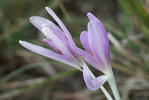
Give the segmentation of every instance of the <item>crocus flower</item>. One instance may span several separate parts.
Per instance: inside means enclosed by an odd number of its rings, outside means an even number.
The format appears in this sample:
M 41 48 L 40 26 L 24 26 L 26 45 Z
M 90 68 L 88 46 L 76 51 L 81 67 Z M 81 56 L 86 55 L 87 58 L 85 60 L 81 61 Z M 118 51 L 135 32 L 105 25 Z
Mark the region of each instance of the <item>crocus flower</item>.
M 93 80 L 91 75 L 87 74 L 87 67 L 84 67 L 83 75 L 87 86 L 90 90 L 96 90 L 100 88 L 94 84 L 96 84 L 96 82 L 106 80 L 108 79 L 108 76 L 110 67 L 110 63 L 109 46 L 109 42 L 106 31 L 103 25 L 93 14 L 89 13 L 87 15 L 89 19 L 88 27 L 87 31 L 83 31 L 80 36 L 80 40 L 82 45 L 85 50 L 84 50 L 77 48 L 76 49 L 77 52 L 82 56 L 83 56 L 86 61 L 95 68 L 100 71 L 104 73 L 104 75 L 98 77 Z
M 96 89 L 101 87 L 107 79 L 107 76 L 105 75 L 95 78 L 87 66 L 84 62 L 82 58 L 76 51 L 76 46 L 69 32 L 65 26 L 62 22 L 50 8 L 46 7 L 46 9 L 51 16 L 53 17 L 60 27 L 60 28 L 52 22 L 49 20 L 42 17 L 36 16 L 31 17 L 30 20 L 31 23 L 45 35 L 45 39 L 43 41 L 49 46 L 54 49 L 54 51 L 40 46 L 29 43 L 25 41 L 19 41 L 20 44 L 24 47 L 34 52 L 47 57 L 58 61 L 72 66 L 78 69 L 84 73 L 85 82 L 89 84 L 88 88 L 92 90 L 96 90 Z M 92 75 L 92 79 L 88 79 L 90 78 L 90 75 Z M 97 60 L 94 57 L 95 61 L 93 63 Z M 86 40 L 84 39 L 83 41 L 85 42 Z M 88 55 L 89 50 L 88 52 L 86 52 Z M 89 54 L 89 56 L 93 56 L 91 55 Z M 87 39 L 89 38 L 84 37 Z

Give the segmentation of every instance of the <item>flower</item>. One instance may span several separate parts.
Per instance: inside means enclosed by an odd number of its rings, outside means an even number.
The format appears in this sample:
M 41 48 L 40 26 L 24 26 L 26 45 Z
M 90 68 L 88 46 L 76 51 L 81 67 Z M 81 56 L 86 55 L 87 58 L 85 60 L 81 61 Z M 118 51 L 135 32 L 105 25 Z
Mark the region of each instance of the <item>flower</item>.
M 91 90 L 97 90 L 97 88 L 100 88 L 108 78 L 106 75 L 100 76 L 96 78 L 94 76 L 85 63 L 82 57 L 77 52 L 79 51 L 76 51 L 76 46 L 71 36 L 71 35 L 65 26 L 62 22 L 50 8 L 46 7 L 47 12 L 53 17 L 60 27 L 60 28 L 52 22 L 49 20 L 42 17 L 36 16 L 31 17 L 30 20 L 31 23 L 45 35 L 45 39 L 42 40 L 49 46 L 54 49 L 54 51 L 37 45 L 35 45 L 25 41 L 19 41 L 20 44 L 24 47 L 34 52 L 47 57 L 58 61 L 72 66 L 78 69 L 83 72 L 84 79 L 87 84 L 87 87 Z M 81 52 L 89 54 L 89 56 L 92 56 L 92 51 L 91 53 L 89 50 L 89 48 L 86 48 L 88 51 L 83 51 Z M 81 43 L 84 43 L 88 40 L 83 39 L 81 35 L 81 41 L 85 41 Z M 83 46 L 88 47 L 88 44 L 83 44 Z M 83 32 L 83 36 L 85 32 Z M 87 52 L 90 52 L 90 55 L 89 53 Z M 84 57 L 84 55 L 83 53 L 83 57 Z M 93 64 L 95 62 L 94 60 Z M 90 58 L 91 59 L 94 57 Z M 95 57 L 94 59 L 96 60 Z M 88 39 L 87 37 L 86 39 Z M 90 77 L 91 76 L 93 77 Z
M 84 67 L 83 71 L 83 75 L 85 80 L 85 82 L 87 86 L 90 90 L 95 90 L 99 89 L 99 84 L 97 85 L 98 82 L 103 84 L 107 79 L 108 81 L 108 76 L 110 68 L 110 61 L 109 46 L 109 42 L 107 34 L 105 29 L 103 25 L 93 14 L 89 13 L 87 15 L 90 21 L 89 21 L 88 25 L 88 29 L 87 31 L 83 31 L 80 36 L 80 40 L 82 45 L 85 50 L 84 50 L 77 48 L 76 49 L 77 52 L 91 65 L 98 70 L 104 73 L 104 75 L 96 78 L 92 78 L 91 74 L 86 74 L 87 68 L 88 67 Z M 101 81 L 103 82 L 100 82 Z
M 80 70 L 84 63 L 82 58 L 76 53 L 72 47 L 73 46 L 75 46 L 75 44 L 69 32 L 65 26 L 62 22 L 50 8 L 46 7 L 47 12 L 53 17 L 60 27 L 60 28 L 52 22 L 49 20 L 42 17 L 36 16 L 31 17 L 30 20 L 31 23 L 44 34 L 45 38 L 43 40 L 46 44 L 54 49 L 54 51 L 51 50 L 40 46 L 29 43 L 25 41 L 19 41 L 20 44 L 24 47 L 34 52 L 47 57 L 72 66 Z

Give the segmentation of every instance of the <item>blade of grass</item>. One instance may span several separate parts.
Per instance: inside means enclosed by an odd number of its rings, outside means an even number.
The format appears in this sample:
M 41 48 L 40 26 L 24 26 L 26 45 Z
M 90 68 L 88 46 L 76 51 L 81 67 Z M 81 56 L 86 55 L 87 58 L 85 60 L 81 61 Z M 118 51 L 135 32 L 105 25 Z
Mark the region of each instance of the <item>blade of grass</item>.
M 38 88 L 41 86 L 45 85 L 50 83 L 61 79 L 71 75 L 74 74 L 80 70 L 76 70 L 72 69 L 74 70 L 68 70 L 60 73 L 52 77 L 45 78 L 45 79 L 39 82 L 35 83 L 32 84 L 21 88 L 17 88 L 12 90 L 6 91 L 8 92 L 2 93 L 0 95 L 0 99 L 6 99 L 11 98 L 20 94 L 24 92 L 27 92 L 27 90 Z
M 17 75 L 22 72 L 29 70 L 33 68 L 42 67 L 40 66 L 45 65 L 43 64 L 47 62 L 40 62 L 38 63 L 34 63 L 23 66 L 16 70 L 15 70 L 1 79 L 0 80 L 0 85 L 4 83 L 13 77 Z

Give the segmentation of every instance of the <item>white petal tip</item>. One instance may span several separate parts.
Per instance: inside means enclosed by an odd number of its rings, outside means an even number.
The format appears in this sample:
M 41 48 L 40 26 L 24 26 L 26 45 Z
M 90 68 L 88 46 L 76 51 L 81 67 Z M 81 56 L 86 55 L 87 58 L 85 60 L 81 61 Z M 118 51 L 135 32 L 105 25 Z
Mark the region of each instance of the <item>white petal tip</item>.
M 48 7 L 45 7 L 45 9 L 46 9 L 48 13 L 54 13 L 52 9 Z
M 30 22 L 34 22 L 33 21 L 35 18 L 39 18 L 39 16 L 32 16 L 29 18 Z
M 93 14 L 89 12 L 88 14 L 87 12 L 87 16 L 91 15 Z
M 48 9 L 50 7 L 45 7 L 45 9 Z
M 88 14 L 87 12 L 87 15 L 89 19 L 94 16 L 93 14 L 89 12 Z
M 23 41 L 21 40 L 19 40 L 19 42 L 21 45 Z
M 46 7 L 44 8 L 48 11 L 53 9 L 50 9 L 52 8 Z
M 28 19 L 31 21 L 32 21 L 33 17 L 33 16 Z
M 19 40 L 19 44 L 23 45 L 27 42 L 26 41 Z

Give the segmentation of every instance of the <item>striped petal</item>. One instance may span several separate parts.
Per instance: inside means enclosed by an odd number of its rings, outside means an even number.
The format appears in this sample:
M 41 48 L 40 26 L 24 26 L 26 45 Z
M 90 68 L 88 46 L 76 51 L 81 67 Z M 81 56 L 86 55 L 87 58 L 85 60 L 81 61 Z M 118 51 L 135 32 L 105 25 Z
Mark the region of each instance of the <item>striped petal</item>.
M 88 52 L 76 47 L 75 50 L 75 51 L 83 57 L 90 65 L 94 66 L 94 67 L 102 72 L 105 72 L 105 70 L 103 66 L 99 66 L 97 59 L 96 60 L 95 56 L 89 54 Z
M 90 21 L 88 24 L 88 39 L 90 48 L 93 54 L 98 59 L 99 65 L 99 66 L 103 66 L 105 70 L 108 68 L 109 64 L 109 58 L 110 60 L 109 56 L 106 55 L 109 55 L 109 45 L 107 45 L 107 37 L 104 37 L 108 34 L 104 33 L 104 32 L 97 22 L 93 21 Z
M 56 51 L 58 52 L 56 53 L 62 54 L 62 53 L 53 43 L 53 42 L 47 39 L 42 40 L 49 46 L 55 50 Z
M 100 38 L 104 38 L 104 44 L 105 42 L 104 46 L 105 44 L 105 49 L 108 53 L 109 49 L 109 41 L 106 30 L 105 30 L 104 26 L 99 19 L 92 14 L 93 13 L 88 13 L 87 15 L 90 21 L 94 21 L 94 22 L 98 23 L 98 24 L 100 28 L 99 29 L 100 33 L 102 31 L 101 35 L 102 33 L 102 37 Z M 111 54 L 107 53 L 105 55 L 107 62 L 110 62 L 110 55 Z M 100 32 L 100 30 L 101 30 L 101 31 Z
M 88 35 L 87 31 L 83 31 L 80 36 L 80 40 L 82 45 L 84 49 L 90 52 L 90 50 L 88 40 Z
M 71 45 L 75 45 L 75 44 L 71 36 L 71 35 L 63 23 L 59 18 L 53 11 L 51 8 L 47 7 L 45 7 L 47 11 L 59 25 L 63 31 L 68 40 L 70 44 Z
M 49 29 L 51 28 L 47 27 L 43 27 L 41 30 L 45 35 L 46 33 L 47 39 L 51 40 L 52 43 L 60 50 L 61 50 L 62 53 L 67 56 L 68 54 L 68 56 L 72 56 L 71 52 L 69 51 L 67 47 L 63 42 L 63 40 L 59 38 L 56 34 L 57 33 L 53 33 L 55 32 Z
M 61 29 L 54 24 L 54 23 L 47 19 L 39 16 L 32 16 L 30 19 L 30 21 L 38 30 L 43 31 L 41 30 L 45 27 L 48 27 L 49 31 L 50 30 L 55 34 L 61 39 L 65 41 L 66 41 L 65 35 L 61 30 Z M 43 33 L 46 37 L 47 37 L 47 34 Z
M 78 66 L 78 63 L 76 61 L 69 58 L 63 55 L 58 54 L 48 49 L 41 47 L 37 45 L 35 45 L 25 41 L 19 41 L 20 44 L 24 47 L 36 53 L 49 58 L 56 60 L 63 63 L 67 64 L 76 68 L 80 70 L 80 66 Z
M 100 20 L 91 13 L 88 13 L 87 15 L 90 21 L 94 21 L 97 22 L 104 32 L 106 33 L 106 31 L 103 25 Z

